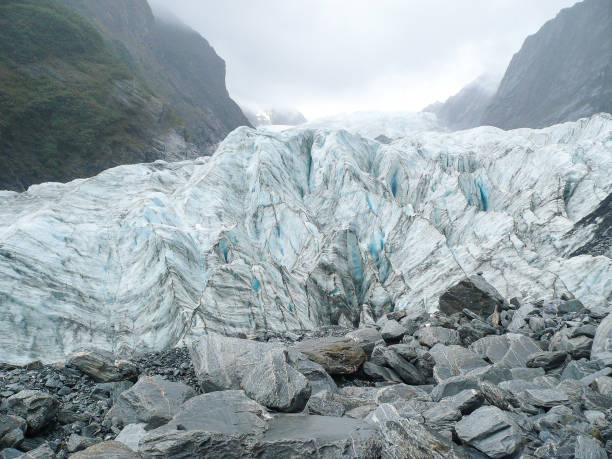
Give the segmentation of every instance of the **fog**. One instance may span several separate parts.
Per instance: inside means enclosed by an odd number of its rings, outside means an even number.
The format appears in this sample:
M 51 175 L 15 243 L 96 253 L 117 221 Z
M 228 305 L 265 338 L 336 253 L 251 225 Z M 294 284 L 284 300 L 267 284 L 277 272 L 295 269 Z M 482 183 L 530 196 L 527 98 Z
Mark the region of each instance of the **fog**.
M 380 0 L 376 1 L 356 0 L 267 0 L 263 1 L 233 0 L 152 0 L 152 6 L 158 16 L 168 11 L 203 35 L 227 63 L 227 88 L 233 98 L 241 104 L 256 107 L 293 107 L 299 109 L 310 119 L 345 111 L 366 110 L 419 110 L 431 102 L 445 99 L 482 74 L 501 76 L 514 53 L 518 51 L 525 38 L 536 31 L 562 8 L 573 5 L 576 0 Z

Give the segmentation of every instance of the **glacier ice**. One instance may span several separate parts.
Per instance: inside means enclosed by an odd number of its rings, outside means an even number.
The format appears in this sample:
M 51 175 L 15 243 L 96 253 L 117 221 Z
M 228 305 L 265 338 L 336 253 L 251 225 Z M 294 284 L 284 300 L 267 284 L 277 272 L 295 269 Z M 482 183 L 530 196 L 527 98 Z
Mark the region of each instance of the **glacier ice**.
M 521 129 L 506 132 L 489 126 L 454 133 L 415 131 L 385 146 L 371 139 L 377 131 L 364 132 L 360 124 L 351 132 L 324 125 L 293 128 L 279 132 L 238 128 L 227 137 L 212 157 L 173 163 L 162 162 L 116 167 L 89 179 L 34 185 L 25 193 L 0 192 L 0 360 L 21 363 L 35 359 L 54 362 L 86 343 L 118 352 L 160 349 L 211 332 L 234 335 L 264 328 L 276 329 L 309 328 L 328 323 L 358 323 L 362 310 L 374 317 L 393 309 L 414 308 L 436 309 L 439 294 L 467 274 L 479 272 L 504 296 L 537 299 L 570 292 L 589 306 L 610 307 L 612 296 L 612 254 L 569 256 L 593 237 L 593 224 L 579 227 L 574 224 L 594 210 L 612 191 L 612 116 L 604 114 L 539 130 Z

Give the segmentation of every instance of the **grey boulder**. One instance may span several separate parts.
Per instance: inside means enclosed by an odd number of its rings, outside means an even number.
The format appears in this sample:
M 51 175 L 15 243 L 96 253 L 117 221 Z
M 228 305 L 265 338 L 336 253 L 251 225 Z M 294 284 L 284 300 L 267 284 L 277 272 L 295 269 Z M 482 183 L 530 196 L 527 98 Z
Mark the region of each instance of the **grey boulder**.
M 463 280 L 451 287 L 443 293 L 439 300 L 439 307 L 440 311 L 448 315 L 460 312 L 465 308 L 483 317 L 486 317 L 493 313 L 497 308 L 501 308 L 504 304 L 504 300 L 496 289 L 492 286 L 481 276 L 477 275 L 473 275 Z
M 488 363 L 483 360 L 479 355 L 469 350 L 457 345 L 447 346 L 441 344 L 437 344 L 428 351 L 435 363 L 433 374 L 437 381 L 441 382 L 450 377 L 464 374 L 481 367 L 487 367 Z
M 494 363 L 499 363 L 511 368 L 522 367 L 526 367 L 527 357 L 532 354 L 543 351 L 532 338 L 519 334 L 509 333 L 508 334 L 496 336 L 487 336 L 471 344 L 470 349 L 482 357 L 487 359 Z
M 138 367 L 130 361 L 116 358 L 112 353 L 101 350 L 85 350 L 71 355 L 66 364 L 77 368 L 84 373 L 90 375 L 96 382 L 107 382 L 127 380 L 135 381 L 138 377 L 139 371 Z
M 129 448 L 121 442 L 113 441 L 105 441 L 89 447 L 88 448 L 70 456 L 71 459 L 141 459 L 140 455 Z
M 273 410 L 285 412 L 292 412 L 301 411 L 305 406 L 311 394 L 311 387 L 306 377 L 287 364 L 287 351 L 282 349 L 274 349 L 265 354 L 263 358 L 246 376 L 242 382 L 242 387 L 250 398 Z
M 12 448 L 19 447 L 23 440 L 27 428 L 27 424 L 25 420 L 18 416 L 0 414 L 0 449 L 5 448 Z
M 71 434 L 66 445 L 68 452 L 72 453 L 80 451 L 85 449 L 98 443 L 103 441 L 97 438 L 91 438 L 75 434 Z
M 26 421 L 28 428 L 28 433 L 33 433 L 38 431 L 45 427 L 54 418 L 57 413 L 59 405 L 59 401 L 54 397 L 44 392 L 35 390 L 25 390 L 15 394 L 8 398 L 7 403 L 8 412 L 22 418 Z
M 383 381 L 402 382 L 402 380 L 396 372 L 391 369 L 381 366 L 380 366 L 368 361 L 363 364 L 363 371 L 371 380 L 376 381 Z
M 608 365 L 612 366 L 612 313 L 609 313 L 602 321 L 597 328 L 592 344 L 590 359 L 602 360 Z
M 134 451 L 138 451 L 140 439 L 146 435 L 147 431 L 145 430 L 146 424 L 142 423 L 136 424 L 129 424 L 124 427 L 119 434 L 114 440 L 122 443 Z
M 495 458 L 503 457 L 513 454 L 517 449 L 521 441 L 521 435 L 519 427 L 514 421 L 509 414 L 494 406 L 483 406 L 459 421 L 455 426 L 455 431 L 461 441 L 472 446 L 490 457 Z
M 445 345 L 458 345 L 462 343 L 458 332 L 455 330 L 438 326 L 431 326 L 429 327 L 423 327 L 414 333 L 414 337 L 418 339 L 419 343 L 430 348 L 439 343 Z
M 117 400 L 107 414 L 106 419 L 117 417 L 122 420 L 123 424 L 140 423 L 145 423 L 148 428 L 155 428 L 167 422 L 173 417 L 184 402 L 196 395 L 195 391 L 185 384 L 166 380 L 158 376 L 142 376 L 135 385 L 120 394 Z
M 383 326 L 381 330 L 381 335 L 383 339 L 387 342 L 393 342 L 398 340 L 402 338 L 407 332 L 406 328 L 405 328 L 398 322 L 394 320 L 388 320 Z
M 556 368 L 560 366 L 565 362 L 567 355 L 566 351 L 559 351 L 555 352 L 547 351 L 539 351 L 541 352 L 536 352 L 529 355 L 526 360 L 526 366 L 529 368 L 542 368 L 545 370 L 550 370 Z

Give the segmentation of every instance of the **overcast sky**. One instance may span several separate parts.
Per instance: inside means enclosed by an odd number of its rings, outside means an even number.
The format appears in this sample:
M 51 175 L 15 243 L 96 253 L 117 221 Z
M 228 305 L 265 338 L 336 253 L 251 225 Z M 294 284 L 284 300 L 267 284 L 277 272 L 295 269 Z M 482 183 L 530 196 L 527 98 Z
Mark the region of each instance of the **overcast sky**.
M 557 14 L 560 9 L 575 4 L 575 0 L 178 0 L 150 0 L 157 12 L 165 8 L 203 35 L 226 62 L 228 90 L 233 99 L 242 104 L 261 107 L 296 107 L 310 119 L 340 112 L 375 109 L 382 110 L 419 110 L 435 100 L 444 100 L 483 73 L 502 74 L 513 54 L 519 50 L 524 39 Z

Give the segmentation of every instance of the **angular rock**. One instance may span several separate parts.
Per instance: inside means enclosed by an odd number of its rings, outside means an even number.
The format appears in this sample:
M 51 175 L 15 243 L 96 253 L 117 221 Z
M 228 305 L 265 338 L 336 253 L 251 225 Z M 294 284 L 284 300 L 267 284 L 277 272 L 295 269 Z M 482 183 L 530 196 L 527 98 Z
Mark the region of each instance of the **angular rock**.
M 466 373 L 476 368 L 489 366 L 486 362 L 475 353 L 458 345 L 447 346 L 440 344 L 436 344 L 429 352 L 435 363 L 434 372 L 434 376 L 439 383 L 450 377 Z
M 28 433 L 33 433 L 38 431 L 45 427 L 56 416 L 60 402 L 54 397 L 44 392 L 33 390 L 24 390 L 8 398 L 7 403 L 8 412 L 22 418 L 26 421 L 28 428 Z
M 388 421 L 397 421 L 402 419 L 402 417 L 396 408 L 392 404 L 388 403 L 384 403 L 380 405 L 365 418 L 365 421 L 371 424 L 379 425 L 384 423 Z
M 591 361 L 584 359 L 578 360 L 573 360 L 568 363 L 561 374 L 561 380 L 580 380 L 587 376 L 596 372 L 600 370 L 600 365 L 596 362 Z
M 477 275 L 473 275 L 463 280 L 451 287 L 443 293 L 439 300 L 439 310 L 445 314 L 450 315 L 461 311 L 466 308 L 482 317 L 486 317 L 493 313 L 497 308 L 501 308 L 504 303 L 503 299 L 497 290 L 492 286 L 481 276 Z
M 512 319 L 510 323 L 507 327 L 508 331 L 512 332 L 516 332 L 526 325 L 527 317 L 528 319 L 529 314 L 535 310 L 535 306 L 529 303 L 520 306 L 514 313 Z
M 562 302 L 558 305 L 557 310 L 559 314 L 565 314 L 575 312 L 580 312 L 584 310 L 584 305 L 578 299 L 573 299 Z
M 310 397 L 310 398 L 307 404 L 307 409 L 309 414 L 340 417 L 344 415 L 345 409 L 341 403 L 334 401 L 328 391 L 320 391 L 317 395 Z
M 121 442 L 113 441 L 105 441 L 92 446 L 69 457 L 73 459 L 141 459 L 141 455 L 133 451 Z
M 345 335 L 347 338 L 351 339 L 357 343 L 363 349 L 367 356 L 371 355 L 373 349 L 377 342 L 383 339 L 381 334 L 376 327 L 361 327 Z
M 383 326 L 381 330 L 381 335 L 383 339 L 387 342 L 396 342 L 402 338 L 407 332 L 407 331 L 401 324 L 394 320 L 388 320 Z
M 597 328 L 594 339 L 593 340 L 590 357 L 594 360 L 602 360 L 608 365 L 612 366 L 612 312 L 603 319 Z
M 98 394 L 102 397 L 111 399 L 113 403 L 115 402 L 121 393 L 127 390 L 133 386 L 133 382 L 127 380 L 121 381 L 96 384 L 94 391 L 94 393 Z
M 551 351 L 539 351 L 541 352 L 536 352 L 529 355 L 526 360 L 526 366 L 529 368 L 542 368 L 545 370 L 550 370 L 556 368 L 560 366 L 565 362 L 567 355 L 566 351 L 549 352 Z
M 314 394 L 323 390 L 327 390 L 334 393 L 337 389 L 337 385 L 334 381 L 321 365 L 310 360 L 300 353 L 290 349 L 287 354 L 287 363 L 303 375 L 309 381 L 311 388 L 311 393 Z
M 464 415 L 470 413 L 482 405 L 484 398 L 482 394 L 479 390 L 472 389 L 468 389 L 462 391 L 455 395 L 441 399 L 439 403 L 448 406 L 459 411 Z
M 129 424 L 124 427 L 119 434 L 114 440 L 122 443 L 132 450 L 137 452 L 139 449 L 139 443 L 142 438 L 146 435 L 147 431 L 145 430 L 146 424 L 142 423 L 137 424 Z
M 441 426 L 450 426 L 456 421 L 460 419 L 462 415 L 460 411 L 452 406 L 440 403 L 442 404 L 435 405 L 422 413 L 423 417 L 428 425 L 440 427 Z
M 327 337 L 307 340 L 295 344 L 293 348 L 303 354 L 311 360 L 319 364 L 331 375 L 351 374 L 356 372 L 367 358 L 362 348 L 351 339 Z
M 383 458 L 412 458 L 453 459 L 457 459 L 465 457 L 452 442 L 413 419 L 401 419 L 396 421 L 386 421 L 380 423 L 380 431 L 384 441 L 383 452 Z
M 0 414 L 0 448 L 18 448 L 24 439 L 24 435 L 27 429 L 27 424 L 25 420 L 18 416 Z
M 531 405 L 543 407 L 551 407 L 569 403 L 568 395 L 559 390 L 551 389 L 534 389 L 530 388 L 523 391 L 520 395 Z
M 591 436 L 579 435 L 576 440 L 574 454 L 575 459 L 607 459 L 608 455 L 599 440 Z
M 608 367 L 606 367 L 598 371 L 588 375 L 584 377 L 579 380 L 580 383 L 585 386 L 589 386 L 594 383 L 597 378 L 602 377 L 606 377 L 611 374 L 612 374 L 612 368 Z
M 594 384 L 595 387 L 598 392 L 603 395 L 612 396 L 612 377 L 606 376 L 600 376 L 595 379 Z
M 412 386 L 404 384 L 394 384 L 377 390 L 374 396 L 374 400 L 377 404 L 388 403 L 393 403 L 398 401 L 417 400 L 431 400 L 429 394 L 417 386 Z
M 112 353 L 102 350 L 85 350 L 71 355 L 66 364 L 77 368 L 84 373 L 90 375 L 96 382 L 107 382 L 127 380 L 135 381 L 138 377 L 139 371 L 138 367 L 133 363 L 127 360 L 117 359 Z
M 192 397 L 180 406 L 175 416 L 166 424 L 155 430 L 167 431 L 172 430 L 203 431 L 228 435 L 243 434 L 259 434 L 266 430 L 268 421 L 271 417 L 263 406 L 247 397 L 242 390 L 230 390 L 228 391 L 217 391 Z
M 520 334 L 508 333 L 508 334 L 497 336 L 488 336 L 481 339 L 470 345 L 470 349 L 482 357 L 487 359 L 494 363 L 500 363 L 505 365 L 510 368 L 521 367 L 526 367 L 527 357 L 531 354 L 542 351 L 535 341 L 530 338 Z
M 68 452 L 73 453 L 83 450 L 89 447 L 101 442 L 102 440 L 98 438 L 90 438 L 75 434 L 71 434 L 69 438 L 67 444 L 67 448 Z
M 550 341 L 549 348 L 550 351 L 565 351 L 572 356 L 572 359 L 589 358 L 591 351 L 593 341 L 594 340 L 586 336 L 569 337 L 571 333 L 569 329 L 565 328 L 555 333 Z
M 490 457 L 495 458 L 503 457 L 514 453 L 520 444 L 521 440 L 520 429 L 509 414 L 496 407 L 490 406 L 484 406 L 476 410 L 471 414 L 460 420 L 455 426 L 455 430 L 459 438 L 464 442 L 474 447 Z
M 135 385 L 122 393 L 106 415 L 106 419 L 117 417 L 122 420 L 124 425 L 134 423 L 145 423 L 148 428 L 155 428 L 169 421 L 177 412 L 183 403 L 197 394 L 193 389 L 182 383 L 168 381 L 158 376 L 142 376 Z
M 285 412 L 291 412 L 302 411 L 311 395 L 311 387 L 306 377 L 287 364 L 287 351 L 282 349 L 276 349 L 268 352 L 263 358 L 245 377 L 242 382 L 242 386 L 249 397 L 270 409 Z
M 445 345 L 457 345 L 461 344 L 459 334 L 456 330 L 435 326 L 425 327 L 418 330 L 413 336 L 418 339 L 419 343 L 430 348 L 439 343 Z
M 416 367 L 398 355 L 392 349 L 385 349 L 384 353 L 384 357 L 386 365 L 399 375 L 404 382 L 408 384 L 420 385 L 425 383 L 425 378 Z
M 139 444 L 139 452 L 145 458 L 159 457 L 164 458 L 180 459 L 203 458 L 223 458 L 248 457 L 249 440 L 251 437 L 247 435 L 233 435 L 197 430 L 188 431 L 184 430 L 172 430 L 156 429 L 144 435 Z
M 20 456 L 17 457 L 20 459 L 56 459 L 56 454 L 51 448 L 48 443 L 45 443 L 35 448 Z M 103 459 L 100 456 L 99 459 Z M 70 457 L 75 457 L 74 455 Z
M 545 372 L 543 368 L 526 368 L 518 367 L 516 368 L 512 368 L 511 371 L 512 379 L 525 380 L 531 380 L 536 377 L 545 375 Z
M 391 369 L 377 365 L 371 362 L 366 361 L 363 365 L 363 370 L 364 374 L 368 376 L 372 381 L 385 381 L 402 382 L 402 380 L 396 372 Z

